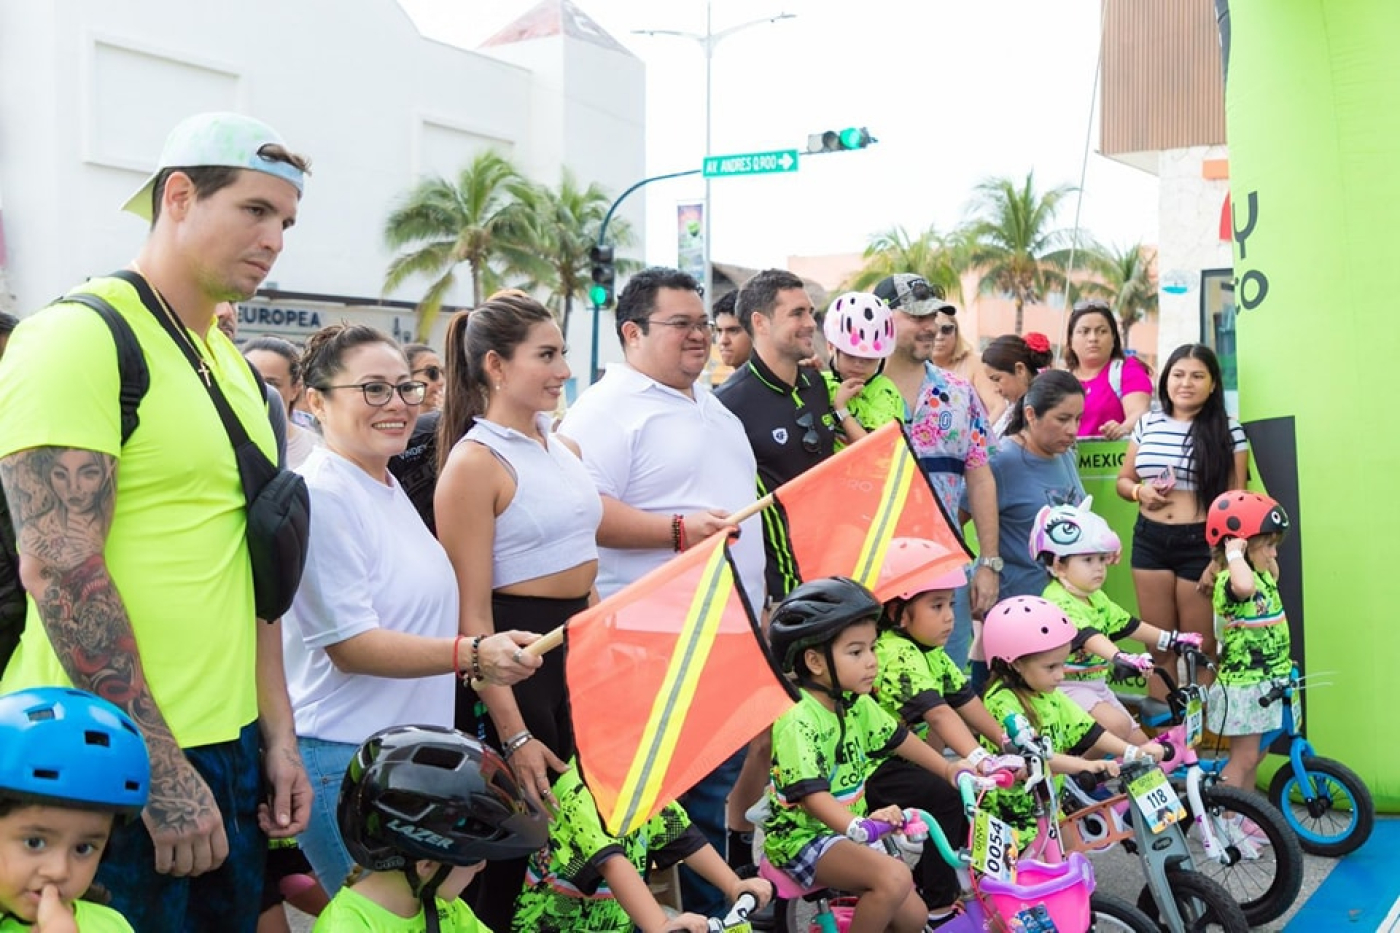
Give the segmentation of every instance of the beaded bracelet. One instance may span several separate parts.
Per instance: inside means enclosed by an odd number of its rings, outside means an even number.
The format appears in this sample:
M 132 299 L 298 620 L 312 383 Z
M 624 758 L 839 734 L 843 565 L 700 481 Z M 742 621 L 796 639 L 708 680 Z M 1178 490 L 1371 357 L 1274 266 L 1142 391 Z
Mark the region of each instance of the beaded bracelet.
M 483 673 L 480 664 L 480 658 L 479 649 L 484 636 L 480 634 L 473 637 L 472 644 L 471 669 L 473 682 L 480 682 L 484 680 Z
M 674 514 L 671 520 L 671 529 L 673 550 L 679 552 L 683 550 L 684 542 L 684 533 L 683 516 L 679 514 Z

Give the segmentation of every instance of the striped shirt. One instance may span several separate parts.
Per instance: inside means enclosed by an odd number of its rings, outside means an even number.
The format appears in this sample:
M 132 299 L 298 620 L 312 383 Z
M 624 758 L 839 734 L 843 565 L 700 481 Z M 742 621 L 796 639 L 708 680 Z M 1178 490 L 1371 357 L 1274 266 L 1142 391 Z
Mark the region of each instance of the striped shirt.
M 1139 420 L 1132 433 L 1132 441 L 1138 445 L 1133 465 L 1140 480 L 1150 482 L 1170 472 L 1175 475 L 1175 490 L 1195 491 L 1199 482 L 1189 434 L 1193 422 L 1177 420 L 1161 412 L 1154 411 L 1146 414 Z M 1232 453 L 1248 451 L 1248 442 L 1240 424 L 1232 416 L 1229 420 Z

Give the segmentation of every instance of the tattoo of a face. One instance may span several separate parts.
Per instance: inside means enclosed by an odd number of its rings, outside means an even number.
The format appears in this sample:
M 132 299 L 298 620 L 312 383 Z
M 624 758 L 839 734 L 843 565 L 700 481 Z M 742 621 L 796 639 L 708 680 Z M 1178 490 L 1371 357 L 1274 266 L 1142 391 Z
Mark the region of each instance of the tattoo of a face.
M 130 620 L 108 572 L 103 553 L 114 510 L 116 463 L 113 457 L 89 450 L 45 447 L 22 451 L 0 459 L 0 480 L 11 509 L 23 569 L 56 654 L 74 683 L 127 709 L 144 729 L 149 725 L 168 732 L 146 689 Z

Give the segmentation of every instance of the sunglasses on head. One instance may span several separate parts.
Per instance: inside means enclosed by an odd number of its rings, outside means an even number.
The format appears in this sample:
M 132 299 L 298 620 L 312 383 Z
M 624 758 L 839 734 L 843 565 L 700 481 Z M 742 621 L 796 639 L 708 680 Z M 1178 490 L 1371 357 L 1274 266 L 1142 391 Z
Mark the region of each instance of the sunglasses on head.
M 805 430 L 801 442 L 804 450 L 809 453 L 817 453 L 820 449 L 820 436 L 815 426 L 815 418 L 812 412 L 803 408 L 796 418 L 796 424 Z
M 907 294 L 890 303 L 891 308 L 898 307 L 908 301 L 922 302 L 935 299 L 940 300 L 945 299 L 944 289 L 940 286 L 932 285 L 922 278 L 915 278 L 906 284 Z

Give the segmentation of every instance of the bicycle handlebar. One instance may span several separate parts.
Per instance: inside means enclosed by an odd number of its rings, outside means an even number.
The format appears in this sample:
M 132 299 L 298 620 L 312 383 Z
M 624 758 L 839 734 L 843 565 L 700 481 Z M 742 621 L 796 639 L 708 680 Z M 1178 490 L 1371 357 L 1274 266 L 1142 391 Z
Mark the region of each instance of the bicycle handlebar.
M 710 918 L 707 925 L 708 930 L 717 933 L 737 927 L 747 923 L 751 914 L 757 909 L 758 900 L 752 893 L 744 892 L 739 897 L 723 919 Z
M 1293 685 L 1290 681 L 1278 681 L 1263 696 L 1259 697 L 1258 702 L 1260 706 L 1266 708 L 1284 697 Z

